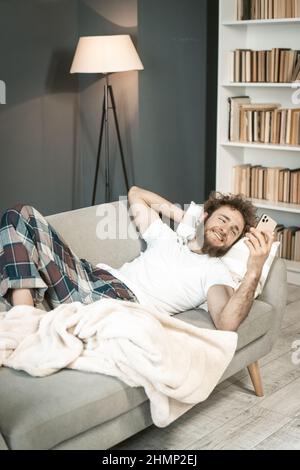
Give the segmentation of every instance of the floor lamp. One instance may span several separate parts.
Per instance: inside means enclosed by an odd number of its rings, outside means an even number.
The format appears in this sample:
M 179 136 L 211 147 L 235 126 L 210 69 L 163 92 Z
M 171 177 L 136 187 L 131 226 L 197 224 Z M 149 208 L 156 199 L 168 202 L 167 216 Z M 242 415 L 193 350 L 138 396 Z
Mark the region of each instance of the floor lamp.
M 78 43 L 71 68 L 70 73 L 100 73 L 105 76 L 104 95 L 102 109 L 102 114 L 99 137 L 92 201 L 93 206 L 95 202 L 98 177 L 102 144 L 104 134 L 105 148 L 105 196 L 106 202 L 110 202 L 110 174 L 109 169 L 110 165 L 109 146 L 109 111 L 112 110 L 117 137 L 121 160 L 127 191 L 129 190 L 129 186 L 118 120 L 114 96 L 112 87 L 109 83 L 109 74 L 117 72 L 121 72 L 137 70 L 143 70 L 143 66 L 135 48 L 129 35 L 113 35 L 111 36 L 99 36 L 81 37 Z

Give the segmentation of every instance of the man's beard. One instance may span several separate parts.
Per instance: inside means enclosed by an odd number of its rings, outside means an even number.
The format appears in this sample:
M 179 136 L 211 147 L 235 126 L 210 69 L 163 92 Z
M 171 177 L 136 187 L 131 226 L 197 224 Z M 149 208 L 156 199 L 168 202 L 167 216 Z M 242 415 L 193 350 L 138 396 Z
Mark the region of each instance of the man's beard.
M 225 247 L 223 246 L 219 247 L 214 245 L 210 242 L 205 233 L 203 245 L 201 250 L 202 254 L 206 254 L 211 257 L 214 257 L 219 258 L 223 256 L 228 252 L 231 247 Z

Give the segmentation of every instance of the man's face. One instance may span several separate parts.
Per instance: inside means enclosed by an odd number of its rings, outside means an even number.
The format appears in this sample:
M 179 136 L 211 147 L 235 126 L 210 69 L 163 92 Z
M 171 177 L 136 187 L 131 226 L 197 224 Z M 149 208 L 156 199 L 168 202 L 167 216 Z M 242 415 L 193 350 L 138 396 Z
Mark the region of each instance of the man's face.
M 206 220 L 204 228 L 204 241 L 202 249 L 202 253 L 215 257 L 219 257 L 224 255 L 239 238 L 243 232 L 245 225 L 244 219 L 242 215 L 239 211 L 234 209 L 229 206 L 223 206 L 218 209 Z

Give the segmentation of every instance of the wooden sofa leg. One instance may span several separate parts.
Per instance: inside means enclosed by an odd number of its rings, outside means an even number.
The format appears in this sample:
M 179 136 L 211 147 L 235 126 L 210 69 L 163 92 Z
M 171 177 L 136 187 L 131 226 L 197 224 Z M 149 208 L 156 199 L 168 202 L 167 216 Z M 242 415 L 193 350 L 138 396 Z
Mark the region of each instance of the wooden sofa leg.
M 259 363 L 258 361 L 248 366 L 248 370 L 255 392 L 256 396 L 261 397 L 265 396 L 264 395 L 263 387 L 260 372 Z

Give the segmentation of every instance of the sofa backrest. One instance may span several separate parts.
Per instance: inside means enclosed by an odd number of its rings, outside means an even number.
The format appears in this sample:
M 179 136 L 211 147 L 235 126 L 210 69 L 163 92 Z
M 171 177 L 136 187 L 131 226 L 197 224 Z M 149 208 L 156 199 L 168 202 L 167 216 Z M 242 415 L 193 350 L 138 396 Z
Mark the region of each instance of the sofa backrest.
M 46 217 L 48 221 L 57 231 L 71 248 L 80 258 L 84 258 L 94 264 L 102 262 L 117 268 L 121 266 L 127 261 L 131 261 L 138 256 L 141 250 L 145 247 L 144 243 L 139 237 L 134 222 L 129 218 L 127 200 L 124 200 L 112 203 L 89 207 L 77 210 L 53 215 Z

